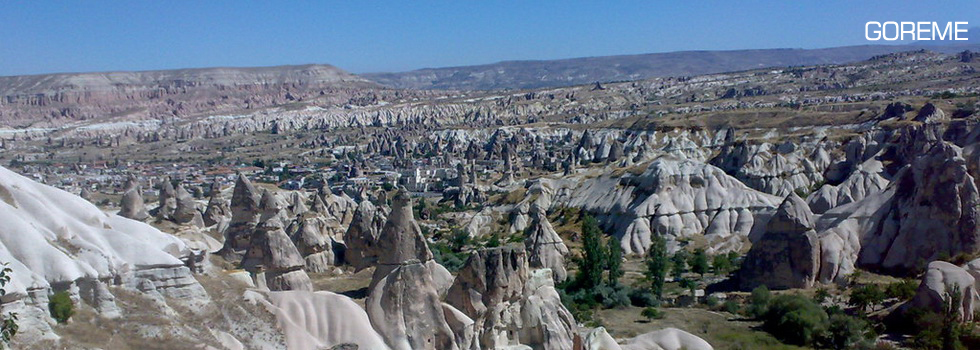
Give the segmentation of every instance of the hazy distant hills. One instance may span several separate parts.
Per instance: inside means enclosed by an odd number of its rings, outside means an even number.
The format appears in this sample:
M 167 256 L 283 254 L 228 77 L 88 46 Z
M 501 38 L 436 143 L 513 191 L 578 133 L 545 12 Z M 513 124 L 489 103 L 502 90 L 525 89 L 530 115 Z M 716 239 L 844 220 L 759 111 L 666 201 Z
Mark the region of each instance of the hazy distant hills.
M 100 92 L 125 90 L 148 91 L 210 87 L 232 87 L 246 85 L 275 85 L 314 86 L 357 85 L 365 86 L 375 85 L 365 79 L 329 65 L 312 65 L 301 65 L 265 67 L 200 68 L 148 71 L 121 72 L 62 73 L 15 76 L 0 76 L 0 95 L 12 100 L 20 96 L 34 97 L 39 94 L 49 94 L 69 91 L 74 92 L 83 91 Z
M 363 95 L 382 88 L 377 84 L 329 65 L 301 65 L 293 66 L 242 68 L 208 68 L 129 72 L 67 73 L 0 77 L 0 126 L 33 126 L 38 127 L 57 126 L 69 121 L 125 117 L 129 119 L 143 119 L 178 118 L 201 114 L 231 113 L 313 99 L 328 100 L 333 103 L 349 103 L 363 99 Z
M 510 61 L 484 65 L 425 69 L 407 72 L 354 75 L 331 65 L 304 65 L 246 68 L 207 68 L 128 72 L 67 73 L 0 77 L 0 126 L 31 127 L 58 126 L 70 121 L 99 119 L 132 120 L 177 118 L 239 112 L 314 100 L 323 105 L 370 105 L 382 95 L 426 94 L 425 91 L 405 91 L 390 88 L 419 90 L 438 89 L 465 90 L 515 89 L 567 86 L 599 82 L 625 81 L 667 76 L 688 76 L 762 68 L 855 62 L 884 54 L 921 49 L 950 53 L 966 50 L 980 51 L 980 43 L 965 45 L 914 44 L 903 45 L 875 45 L 814 49 L 777 49 L 718 51 L 694 51 L 536 61 Z
M 595 82 L 621 81 L 670 76 L 685 76 L 744 70 L 769 67 L 845 63 L 864 60 L 877 55 L 921 49 L 951 53 L 967 49 L 976 50 L 980 47 L 980 42 L 967 45 L 931 45 L 921 44 L 899 45 L 873 45 L 853 46 L 818 49 L 772 49 L 717 51 L 692 51 L 532 61 L 506 61 L 492 64 L 456 67 L 423 69 L 406 72 L 361 74 L 366 78 L 390 87 L 410 89 L 441 89 L 464 90 L 511 89 L 551 87 L 584 84 Z

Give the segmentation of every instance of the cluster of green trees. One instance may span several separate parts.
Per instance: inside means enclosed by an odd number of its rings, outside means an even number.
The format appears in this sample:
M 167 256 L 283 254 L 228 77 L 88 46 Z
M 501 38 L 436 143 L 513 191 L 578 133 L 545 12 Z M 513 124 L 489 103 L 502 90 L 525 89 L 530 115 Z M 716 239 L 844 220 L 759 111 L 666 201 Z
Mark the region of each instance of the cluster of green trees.
M 606 239 L 605 235 L 594 217 L 585 214 L 581 224 L 583 247 L 582 255 L 572 258 L 577 270 L 576 276 L 558 286 L 564 303 L 577 319 L 587 322 L 591 321 L 594 310 L 599 307 L 610 308 L 628 305 L 651 306 L 655 301 L 650 297 L 648 292 L 634 289 L 619 282 L 624 273 L 622 266 L 623 251 L 618 241 L 612 238 Z
M 849 349 L 870 347 L 875 336 L 874 330 L 865 319 L 848 315 L 838 308 L 825 308 L 811 298 L 796 294 L 785 294 L 773 296 L 765 286 L 760 286 L 752 291 L 746 311 L 747 315 L 763 321 L 762 328 L 784 343 L 830 349 Z
M 980 334 L 974 325 L 961 323 L 963 316 L 959 313 L 963 303 L 963 294 L 958 286 L 947 285 L 941 312 L 934 312 L 930 310 L 914 308 L 905 312 L 901 319 L 896 320 L 895 324 L 888 325 L 894 330 L 911 336 L 911 346 L 920 349 L 931 349 L 954 350 L 976 349 L 980 348 Z
M 645 279 L 648 284 L 638 287 L 626 286 L 618 281 L 623 275 L 622 263 L 623 252 L 619 241 L 613 238 L 606 238 L 594 217 L 584 214 L 581 227 L 583 247 L 582 254 L 573 260 L 577 268 L 577 273 L 574 278 L 559 286 L 567 307 L 580 319 L 588 320 L 596 307 L 609 308 L 628 305 L 644 307 L 645 318 L 662 318 L 662 313 L 656 310 L 664 296 L 664 290 L 670 272 L 681 288 L 687 289 L 692 296 L 698 285 L 697 279 L 702 280 L 707 273 L 728 274 L 737 266 L 739 257 L 737 253 L 733 253 L 710 256 L 701 248 L 690 252 L 681 249 L 673 255 L 669 254 L 664 238 L 656 235 L 647 253 Z M 694 274 L 696 278 L 688 278 L 690 274 Z
M 469 257 L 470 253 L 465 248 L 472 243 L 472 240 L 467 232 L 459 228 L 454 228 L 448 231 L 443 231 L 442 239 L 428 244 L 433 254 L 434 260 L 445 267 L 448 271 L 455 272 L 462 268 Z M 428 228 L 422 226 L 423 235 L 428 236 L 429 232 Z
M 702 249 L 697 249 L 692 253 L 682 249 L 672 255 L 668 254 L 665 238 L 656 235 L 647 253 L 646 264 L 646 278 L 650 283 L 650 289 L 654 296 L 660 300 L 663 296 L 663 289 L 669 272 L 682 288 L 690 290 L 691 295 L 698 284 L 693 280 L 686 277 L 689 272 L 697 275 L 703 280 L 705 274 L 711 272 L 721 275 L 726 275 L 732 272 L 738 264 L 739 256 L 735 251 L 727 254 L 721 254 L 711 257 Z
M 850 291 L 847 303 L 855 309 L 852 316 L 837 306 L 821 306 L 821 301 L 826 299 L 828 294 L 825 290 L 818 290 L 812 298 L 796 294 L 785 294 L 773 296 L 764 285 L 752 290 L 744 315 L 763 321 L 762 328 L 784 343 L 827 349 L 876 349 L 875 339 L 878 333 L 887 329 L 910 335 L 909 345 L 917 349 L 963 350 L 980 345 L 980 336 L 971 327 L 960 322 L 959 307 L 962 303 L 961 294 L 957 288 L 949 286 L 943 300 L 944 308 L 939 313 L 921 309 L 913 309 L 887 324 L 880 318 L 869 318 L 867 312 L 872 311 L 885 300 L 893 298 L 900 302 L 909 300 L 914 296 L 916 283 L 912 280 L 903 280 L 883 287 L 873 284 L 858 286 Z

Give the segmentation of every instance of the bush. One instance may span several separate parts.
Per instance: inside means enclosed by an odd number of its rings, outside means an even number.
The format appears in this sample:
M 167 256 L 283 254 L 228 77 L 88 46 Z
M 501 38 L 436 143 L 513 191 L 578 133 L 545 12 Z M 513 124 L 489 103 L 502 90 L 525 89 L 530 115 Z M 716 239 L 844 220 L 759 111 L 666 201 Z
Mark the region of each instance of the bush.
M 59 323 L 66 323 L 74 314 L 74 308 L 69 293 L 66 291 L 59 291 L 49 297 L 49 309 L 52 317 Z
M 722 309 L 726 312 L 733 314 L 737 314 L 739 313 L 741 309 L 741 305 L 735 301 L 729 300 L 722 304 Z
M 0 317 L 0 349 L 4 348 L 18 332 L 19 326 L 17 323 L 18 318 L 18 314 L 12 312 Z M 5 287 L 10 281 L 13 270 L 10 268 L 8 263 L 2 263 L 0 270 L 0 296 L 7 294 Z
M 719 299 L 713 296 L 707 296 L 705 299 L 705 305 L 709 307 L 709 308 L 713 308 L 717 306 L 720 302 Z
M 922 349 L 974 349 L 980 342 L 973 325 L 961 324 L 959 308 L 962 303 L 961 294 L 957 287 L 947 285 L 948 293 L 944 294 L 943 299 L 942 312 L 935 312 L 931 310 L 919 308 L 911 308 L 904 312 L 900 321 L 893 329 L 911 335 L 911 347 Z
M 647 307 L 642 310 L 641 315 L 651 321 L 655 319 L 662 319 L 664 316 L 663 312 L 658 309 L 659 308 L 653 307 Z
M 733 263 L 729 255 L 725 254 L 721 254 L 713 256 L 711 265 L 715 273 L 721 275 L 726 274 L 733 269 Z
M 661 304 L 659 299 L 657 299 L 651 291 L 647 289 L 641 288 L 635 288 L 630 291 L 629 295 L 630 303 L 634 306 L 641 307 L 658 306 Z
M 704 274 L 708 272 L 709 266 L 708 260 L 706 252 L 702 249 L 697 249 L 689 258 L 688 264 L 691 268 L 691 271 L 700 275 L 703 277 Z
M 442 265 L 451 272 L 456 272 L 464 266 L 469 256 L 469 253 L 455 251 L 448 245 L 442 242 L 437 242 L 429 245 L 435 261 Z
M 596 304 L 593 297 L 591 295 L 585 296 L 582 290 L 570 294 L 566 292 L 567 284 L 564 284 L 559 286 L 558 290 L 560 298 L 565 307 L 571 312 L 575 320 L 582 322 L 586 322 L 592 320 L 593 316 L 593 308 Z
M 918 282 L 910 279 L 906 279 L 899 282 L 892 283 L 886 286 L 885 291 L 885 296 L 889 298 L 895 298 L 904 301 L 912 299 L 915 295 L 918 287 Z
M 747 310 L 748 316 L 755 318 L 762 318 L 768 310 L 769 303 L 771 299 L 771 294 L 768 288 L 764 285 L 754 288 L 751 293 L 749 306 Z
M 824 332 L 828 321 L 828 316 L 822 308 L 810 299 L 799 295 L 781 295 L 773 298 L 769 303 L 768 308 L 763 318 L 763 328 L 780 340 L 794 345 L 811 345 Z
M 885 294 L 877 284 L 868 284 L 857 288 L 851 291 L 849 301 L 848 299 L 848 304 L 858 308 L 859 312 L 864 312 L 869 307 L 871 307 L 873 311 L 874 306 L 880 304 L 885 298 Z
M 603 308 L 613 308 L 631 305 L 628 288 L 621 285 L 604 284 L 596 287 L 593 289 L 597 299 L 601 302 Z
M 852 349 L 862 345 L 870 346 L 870 341 L 873 337 L 867 322 L 855 317 L 849 316 L 845 314 L 834 314 L 829 317 L 826 331 L 821 337 L 821 344 L 825 347 L 833 349 Z
M 818 288 L 814 293 L 813 299 L 816 303 L 821 304 L 825 302 L 831 296 L 829 291 L 825 288 Z
M 493 233 L 489 238 L 485 245 L 487 247 L 493 248 L 494 247 L 498 247 L 502 244 L 501 243 L 500 237 L 498 233 Z

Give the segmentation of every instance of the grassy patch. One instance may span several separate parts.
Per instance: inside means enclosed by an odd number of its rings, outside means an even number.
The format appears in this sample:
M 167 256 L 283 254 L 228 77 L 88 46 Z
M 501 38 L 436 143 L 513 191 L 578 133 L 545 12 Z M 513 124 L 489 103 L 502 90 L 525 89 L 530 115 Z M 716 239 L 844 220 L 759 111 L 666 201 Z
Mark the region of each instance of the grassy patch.
M 742 317 L 724 312 L 718 312 L 697 308 L 660 308 L 664 318 L 651 320 L 642 315 L 643 308 L 630 306 L 621 308 L 600 310 L 596 313 L 596 317 L 607 329 L 613 337 L 622 339 L 669 327 L 677 328 L 688 332 L 700 337 L 711 344 L 716 350 L 739 349 L 808 349 L 784 344 L 767 333 L 755 329 L 760 322 L 745 320 Z

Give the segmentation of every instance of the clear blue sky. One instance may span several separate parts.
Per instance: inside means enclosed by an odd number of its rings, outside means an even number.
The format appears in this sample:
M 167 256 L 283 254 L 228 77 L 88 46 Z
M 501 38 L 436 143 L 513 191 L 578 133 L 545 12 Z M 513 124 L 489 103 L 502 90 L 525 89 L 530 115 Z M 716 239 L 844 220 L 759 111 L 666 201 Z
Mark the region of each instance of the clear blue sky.
M 865 44 L 863 24 L 867 21 L 970 21 L 969 27 L 980 25 L 980 1 L 958 1 L 669 1 L 339 1 L 98 1 L 7 1 L 0 2 L 0 76 L 57 72 L 163 69 L 220 66 L 261 66 L 326 62 L 354 72 L 398 71 L 422 68 L 489 63 L 505 60 L 545 59 L 690 50 L 765 48 L 812 48 Z

